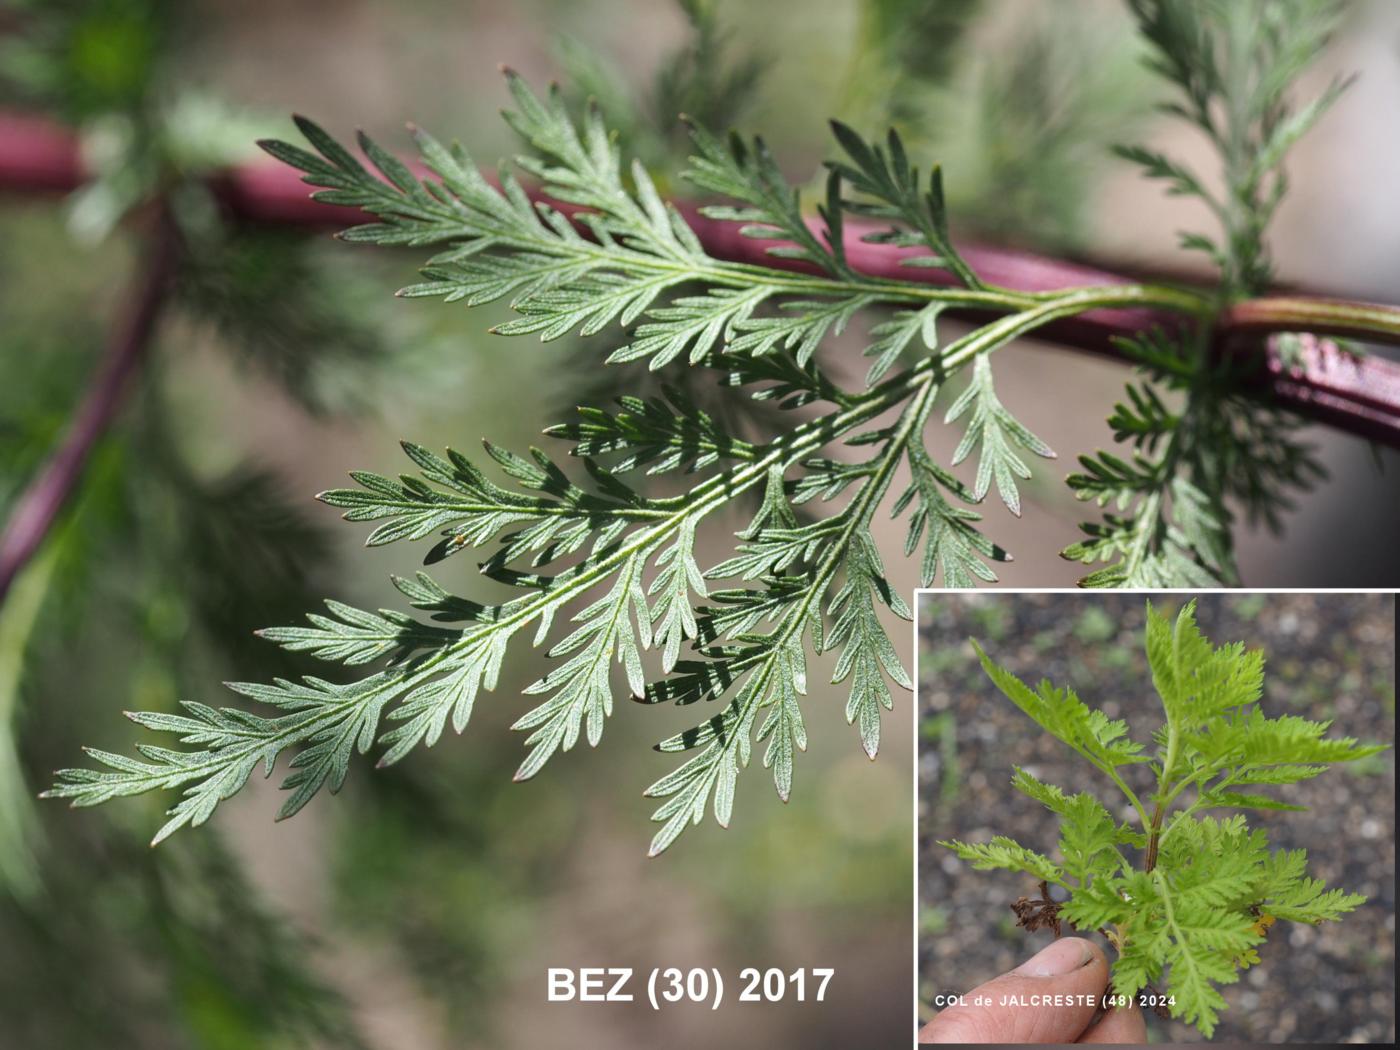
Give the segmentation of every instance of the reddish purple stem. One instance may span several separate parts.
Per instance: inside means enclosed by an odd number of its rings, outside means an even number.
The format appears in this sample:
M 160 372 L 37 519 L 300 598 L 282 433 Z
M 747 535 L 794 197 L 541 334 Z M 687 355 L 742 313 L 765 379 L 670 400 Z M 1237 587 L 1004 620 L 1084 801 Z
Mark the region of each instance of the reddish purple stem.
M 62 443 L 17 499 L 0 539 L 0 603 L 19 572 L 39 548 L 53 523 L 76 487 L 94 447 L 109 426 L 145 356 L 171 282 L 178 252 L 175 234 L 166 219 L 161 216 L 129 300 L 106 345 L 98 371 L 79 406 Z
M 1229 353 L 1265 353 L 1264 394 L 1304 417 L 1400 449 L 1400 366 L 1380 358 L 1346 355 L 1329 339 L 1303 338 L 1288 356 L 1281 352 L 1278 333 L 1295 331 L 1395 342 L 1395 324 L 1358 328 L 1343 316 L 1351 308 L 1393 318 L 1398 308 L 1302 297 L 1252 300 L 1226 311 L 1217 324 L 1217 345 Z M 0 539 L 0 601 L 18 572 L 37 549 L 77 483 L 91 451 L 112 420 L 145 355 L 173 274 L 178 252 L 174 230 L 162 219 L 134 296 L 110 339 L 101 367 L 78 410 L 64 442 L 18 500 Z M 210 185 L 232 217 L 249 222 L 319 229 L 356 225 L 366 218 L 360 210 L 314 202 L 297 172 L 283 165 L 260 160 L 212 176 Z M 41 118 L 0 112 L 0 191 L 63 193 L 78 188 L 88 177 L 74 133 Z M 1126 283 L 1136 279 L 1026 252 L 979 245 L 960 246 L 967 263 L 989 284 L 1027 293 L 1078 286 Z M 1183 323 L 1179 313 L 1143 308 L 1090 311 L 1046 326 L 1037 334 L 1076 349 L 1121 357 L 1113 342 L 1154 326 L 1169 328 Z M 693 204 L 678 205 L 708 253 L 719 259 L 803 271 L 811 265 L 766 253 L 773 243 L 742 236 L 736 223 L 704 218 Z M 845 249 L 852 268 L 870 276 L 953 286 L 954 276 L 938 269 L 902 266 L 902 259 L 918 251 L 862 241 L 874 227 L 848 220 Z

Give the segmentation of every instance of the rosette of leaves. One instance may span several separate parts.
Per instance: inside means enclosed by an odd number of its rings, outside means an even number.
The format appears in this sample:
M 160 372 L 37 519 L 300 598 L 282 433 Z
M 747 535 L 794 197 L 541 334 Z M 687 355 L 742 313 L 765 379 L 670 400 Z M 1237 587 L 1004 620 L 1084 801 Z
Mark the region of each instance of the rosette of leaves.
M 1147 604 L 1146 652 L 1165 721 L 1152 732 L 1155 753 L 1129 734 L 1129 726 L 1084 703 L 1073 691 L 1044 680 L 1033 688 L 1000 666 L 973 641 L 987 676 L 1017 707 L 1111 781 L 1120 794 L 1105 802 L 1092 792 L 1069 793 L 1017 767 L 1011 785 L 1053 812 L 1059 825 L 1058 860 L 1000 835 L 987 843 L 939 842 L 979 870 L 1004 869 L 1023 872 L 1066 891 L 1068 901 L 1043 904 L 1081 931 L 1101 931 L 1118 951 L 1111 969 L 1114 992 L 1133 997 L 1151 984 L 1161 989 L 1171 1014 L 1210 1036 L 1226 1003 L 1216 986 L 1236 982 L 1240 971 L 1261 962 L 1259 949 L 1273 920 L 1313 924 L 1338 919 L 1367 900 L 1308 876 L 1306 850 L 1270 850 L 1265 830 L 1250 827 L 1243 812 L 1209 817 L 1210 810 L 1302 810 L 1263 791 L 1316 777 L 1334 763 L 1355 761 L 1386 748 L 1325 735 L 1330 723 L 1289 715 L 1267 716 L 1261 708 L 1265 656 L 1237 642 L 1215 647 L 1198 631 L 1192 600 L 1172 619 Z M 1153 775 L 1154 789 L 1141 797 L 1129 787 L 1124 772 L 1145 763 Z M 1136 826 L 1113 819 L 1125 799 L 1139 818 Z

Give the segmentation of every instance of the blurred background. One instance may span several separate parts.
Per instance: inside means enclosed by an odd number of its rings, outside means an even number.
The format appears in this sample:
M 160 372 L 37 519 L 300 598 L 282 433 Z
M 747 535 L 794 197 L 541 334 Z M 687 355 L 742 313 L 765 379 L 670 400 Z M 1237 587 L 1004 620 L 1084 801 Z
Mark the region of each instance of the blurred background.
M 996 662 L 1031 684 L 1043 678 L 1076 691 L 1084 702 L 1128 723 L 1130 736 L 1143 741 L 1162 718 L 1144 652 L 1145 602 L 1141 594 L 942 595 L 924 592 L 919 600 L 919 1020 L 932 1019 L 934 996 L 965 991 L 1019 965 L 1054 937 L 1048 930 L 1032 934 L 1018 927 L 1009 906 L 1021 895 L 1036 895 L 1035 883 L 1015 872 L 979 872 L 936 843 L 941 838 L 979 843 L 1004 834 L 1033 849 L 1053 855 L 1056 833 L 1043 807 L 1009 787 L 1014 765 L 1070 792 L 1089 790 L 1105 800 L 1120 796 L 1112 784 L 1024 716 L 986 677 L 968 640 L 975 637 Z M 1229 1043 L 1394 1042 L 1395 840 L 1393 749 L 1267 792 L 1282 801 L 1309 807 L 1305 812 L 1247 811 L 1250 826 L 1266 829 L 1271 849 L 1307 849 L 1310 876 L 1369 898 L 1339 922 L 1313 926 L 1278 922 L 1258 950 L 1263 962 L 1220 990 L 1228 1003 L 1211 1041 Z M 1394 744 L 1397 599 L 1393 594 L 1319 593 L 1216 593 L 1199 596 L 1196 615 L 1202 633 L 1216 645 L 1239 640 L 1266 653 L 1263 711 L 1272 716 L 1291 714 L 1334 723 L 1328 735 Z M 1200 1042 L 1200 1032 L 1184 1023 L 1147 1016 L 1149 1038 L 1155 1042 Z M 1153 606 L 1173 618 L 1187 595 L 1155 595 Z M 1124 779 L 1139 793 L 1151 777 L 1140 767 Z
M 202 180 L 230 163 L 259 163 L 258 136 L 296 137 L 287 115 L 305 112 L 344 139 L 358 126 L 404 153 L 408 119 L 489 159 L 516 149 L 497 112 L 507 101 L 497 65 L 507 62 L 536 84 L 558 77 L 576 105 L 589 94 L 669 192 L 685 155 L 675 113 L 765 133 L 793 180 L 816 177 L 834 115 L 871 134 L 898 124 L 916 156 L 943 160 L 953 211 L 965 235 L 1128 267 L 1179 267 L 1174 231 L 1203 220 L 1108 157 L 1109 143 L 1134 136 L 1199 157 L 1203 147 L 1151 114 L 1157 96 L 1120 5 L 1112 0 L 781 0 L 676 4 L 647 0 L 37 0 L 0 2 L 0 111 L 54 120 L 77 132 L 92 180 L 73 193 L 0 193 L 0 519 L 6 519 L 67 428 L 148 251 L 138 205 L 159 190 L 192 246 L 152 345 L 63 512 L 0 606 L 0 1022 L 13 1045 L 29 1047 L 535 1046 L 554 1038 L 582 1046 L 904 1043 L 910 990 L 911 721 L 897 702 L 878 763 L 864 759 L 836 691 L 815 689 L 806 709 L 812 742 L 786 808 L 756 770 L 743 779 L 733 828 L 698 827 L 660 861 L 644 860 L 651 807 L 639 792 L 671 764 L 648 746 L 692 721 L 684 711 L 620 709 L 597 754 L 575 750 L 536 781 L 514 787 L 516 692 L 539 673 L 525 649 L 466 735 L 377 774 L 358 763 L 344 792 L 274 826 L 275 782 L 254 784 L 207 828 L 146 848 L 168 798 L 130 800 L 78 814 L 32 798 L 85 744 L 126 752 L 139 736 L 119 712 L 231 699 L 216 683 L 320 670 L 253 638 L 254 628 L 294 622 L 324 596 L 373 607 L 396 604 L 386 576 L 416 569 L 422 550 L 361 547 L 364 534 L 309 498 L 354 468 L 398 472 L 400 438 L 472 451 L 481 436 L 520 450 L 578 404 L 651 387 L 634 371 L 595 368 L 611 343 L 494 339 L 503 310 L 393 299 L 422 254 L 358 249 L 324 235 L 232 222 Z M 1282 279 L 1358 297 L 1392 298 L 1400 265 L 1400 140 L 1388 132 L 1400 86 L 1400 8 L 1359 1 L 1304 90 L 1345 69 L 1362 80 L 1299 149 L 1274 239 Z M 1014 584 L 1070 583 L 1078 573 L 1056 557 L 1084 515 L 1060 481 L 1074 454 L 1110 440 L 1102 421 L 1126 376 L 1120 367 L 1031 342 L 999 352 L 1000 396 L 1063 456 L 1027 487 L 1024 518 L 995 514 L 992 534 L 1018 556 L 1002 575 Z M 1397 579 L 1395 455 L 1319 430 L 1312 435 L 1333 479 L 1286 517 L 1283 537 L 1250 528 L 1241 542 L 1244 578 L 1276 585 Z M 592 1006 L 542 1006 L 547 965 L 838 966 L 826 1004 L 665 1014 Z M 858 378 L 860 331 L 827 350 L 833 371 Z M 896 582 L 914 586 L 892 528 L 881 538 Z M 458 591 L 479 587 L 468 565 L 453 563 L 438 578 Z M 958 435 L 937 432 L 929 448 L 946 463 Z

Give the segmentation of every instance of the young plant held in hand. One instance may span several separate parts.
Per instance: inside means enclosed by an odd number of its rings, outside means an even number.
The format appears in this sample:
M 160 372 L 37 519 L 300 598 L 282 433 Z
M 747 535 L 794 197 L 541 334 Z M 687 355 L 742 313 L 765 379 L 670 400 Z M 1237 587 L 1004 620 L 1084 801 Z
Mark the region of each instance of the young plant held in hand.
M 997 664 L 973 641 L 988 677 L 1020 709 L 1111 781 L 1121 796 L 1105 802 L 1091 792 L 1069 794 L 1017 767 L 1011 784 L 1055 813 L 1060 829 L 1058 862 L 1001 835 L 984 844 L 940 842 L 980 870 L 1001 868 L 1028 873 L 1038 879 L 1043 901 L 1020 900 L 1012 907 L 1031 930 L 1047 923 L 1025 921 L 1050 906 L 1047 883 L 1065 890 L 1069 900 L 1054 908 L 1056 923 L 1067 921 L 1081 931 L 1102 931 L 1118 952 L 1112 968 L 1114 993 L 1127 998 L 1162 980 L 1170 1012 L 1211 1036 L 1225 1002 L 1215 985 L 1236 982 L 1239 971 L 1261 961 L 1257 948 L 1275 919 L 1314 924 L 1335 919 L 1365 902 L 1364 896 L 1326 887 L 1307 875 L 1305 850 L 1269 850 L 1266 831 L 1248 826 L 1245 815 L 1206 816 L 1209 810 L 1302 810 L 1258 790 L 1290 784 L 1324 773 L 1329 764 L 1361 759 L 1385 748 L 1324 736 L 1330 724 L 1287 714 L 1269 718 L 1260 708 L 1264 674 L 1264 655 L 1237 642 L 1214 648 L 1195 625 L 1193 600 L 1173 619 L 1147 605 L 1146 649 L 1153 685 L 1162 702 L 1163 723 L 1154 730 L 1155 755 L 1128 734 L 1128 725 L 1084 704 L 1073 690 L 1042 681 L 1034 689 Z M 1131 767 L 1146 764 L 1152 775 L 1152 789 L 1141 796 L 1130 787 Z M 1138 817 L 1136 826 L 1113 819 L 1124 799 Z

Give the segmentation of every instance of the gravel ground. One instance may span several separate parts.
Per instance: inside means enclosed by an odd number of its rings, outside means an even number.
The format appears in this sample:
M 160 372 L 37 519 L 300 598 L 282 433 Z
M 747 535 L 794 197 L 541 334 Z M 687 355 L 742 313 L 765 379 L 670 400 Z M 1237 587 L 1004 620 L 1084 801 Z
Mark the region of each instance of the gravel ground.
M 1131 735 L 1143 740 L 1160 720 L 1160 702 L 1151 688 L 1142 642 L 1145 602 L 1137 595 L 1078 593 L 923 595 L 919 605 L 920 768 L 919 772 L 920 1022 L 930 1019 L 933 994 L 966 990 L 1012 968 L 1048 942 L 1051 934 L 1020 931 L 1008 907 L 1021 894 L 1036 896 L 1031 879 L 1013 872 L 976 872 L 934 841 L 945 837 L 977 842 L 1002 833 L 1053 857 L 1057 832 L 1043 807 L 1009 788 L 1013 764 L 1072 791 L 1091 790 L 1107 801 L 1116 793 L 1110 784 L 1024 716 L 987 681 L 966 639 L 976 637 L 996 660 L 1023 678 L 1073 686 L 1085 701 L 1129 722 Z M 1263 961 L 1222 991 L 1229 1005 L 1215 1031 L 1214 1042 L 1395 1042 L 1394 939 L 1394 751 L 1388 751 L 1295 785 L 1266 789 L 1283 800 L 1311 807 L 1305 812 L 1247 812 L 1252 825 L 1266 827 L 1272 848 L 1307 848 L 1311 875 L 1370 898 L 1342 921 L 1317 927 L 1279 923 L 1259 950 Z M 1201 596 L 1197 616 L 1205 635 L 1217 644 L 1238 639 L 1267 652 L 1264 711 L 1335 720 L 1331 734 L 1394 743 L 1395 599 L 1390 595 L 1233 593 Z M 1189 1025 L 1148 1017 L 1151 1041 L 1196 1042 L 1202 1037 Z M 1136 766 L 1128 783 L 1141 793 L 1151 776 Z M 1173 616 L 1182 596 L 1162 595 L 1157 602 Z

